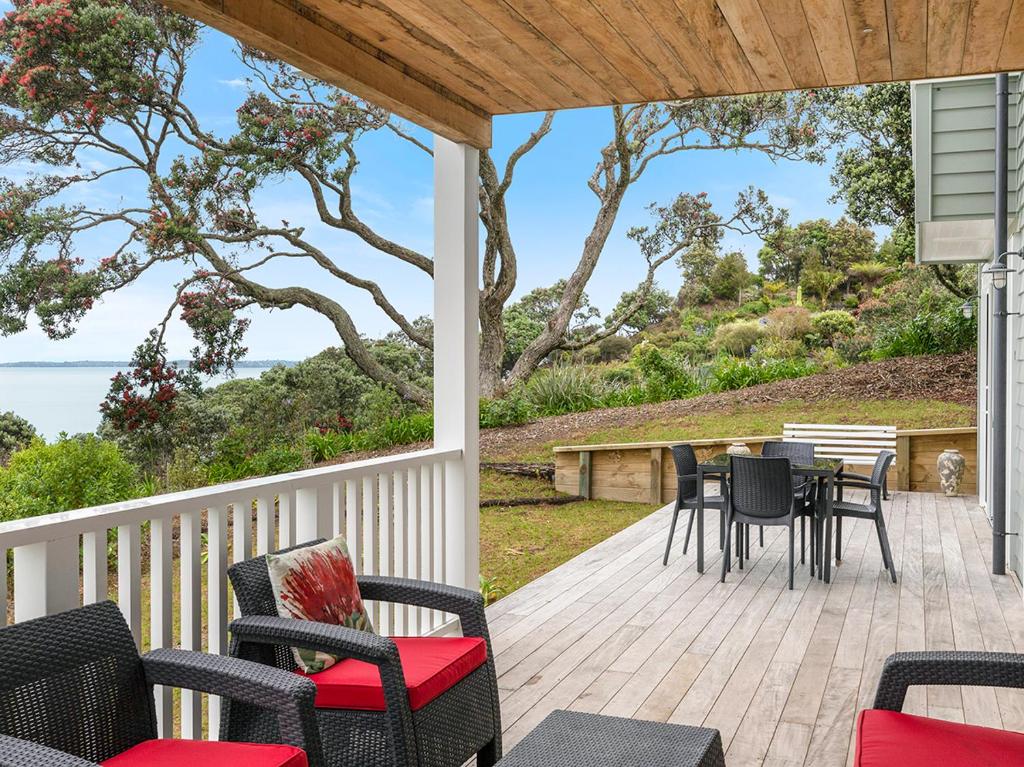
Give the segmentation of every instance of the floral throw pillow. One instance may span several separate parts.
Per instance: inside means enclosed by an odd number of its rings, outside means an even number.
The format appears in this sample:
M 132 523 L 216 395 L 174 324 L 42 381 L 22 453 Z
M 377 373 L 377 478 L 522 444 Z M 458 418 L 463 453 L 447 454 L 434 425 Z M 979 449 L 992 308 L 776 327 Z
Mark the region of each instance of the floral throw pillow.
M 266 560 L 279 616 L 284 617 L 338 625 L 373 632 L 373 628 L 362 601 L 352 561 L 344 537 L 338 537 L 326 542 L 285 553 L 267 555 Z M 317 673 L 337 663 L 336 657 L 327 653 L 303 648 L 292 648 L 296 663 L 305 673 Z

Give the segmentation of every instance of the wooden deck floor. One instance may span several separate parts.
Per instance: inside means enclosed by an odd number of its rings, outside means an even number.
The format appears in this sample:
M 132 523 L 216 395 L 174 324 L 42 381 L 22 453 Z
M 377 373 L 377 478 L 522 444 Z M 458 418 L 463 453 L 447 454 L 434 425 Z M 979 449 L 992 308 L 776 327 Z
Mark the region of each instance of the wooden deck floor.
M 1024 604 L 1015 578 L 990 575 L 991 528 L 974 500 L 900 492 L 888 505 L 889 532 L 900 582 L 892 584 L 882 570 L 878 544 L 869 522 L 846 522 L 843 558 L 829 586 L 797 570 L 795 591 L 786 590 L 786 550 L 781 528 L 766 530 L 765 548 L 753 547 L 751 566 L 720 584 L 717 511 L 707 512 L 707 573 L 697 574 L 692 550 L 682 557 L 681 532 L 668 567 L 660 563 L 669 521 L 666 507 L 488 608 L 499 678 L 507 750 L 554 708 L 568 708 L 629 717 L 710 726 L 721 730 L 730 767 L 753 765 L 843 765 L 851 762 L 854 713 L 871 703 L 882 661 L 893 651 L 921 649 L 976 649 L 1024 652 Z M 904 711 L 1024 731 L 1024 692 L 932 687 L 912 689 Z

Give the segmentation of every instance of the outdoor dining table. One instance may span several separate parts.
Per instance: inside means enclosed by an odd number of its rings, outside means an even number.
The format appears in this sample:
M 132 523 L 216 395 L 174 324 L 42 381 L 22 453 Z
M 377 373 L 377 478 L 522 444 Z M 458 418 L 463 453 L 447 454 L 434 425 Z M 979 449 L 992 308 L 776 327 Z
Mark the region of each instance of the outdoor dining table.
M 817 524 L 824 524 L 824 543 L 819 547 L 818 577 L 829 583 L 831 572 L 831 548 L 834 492 L 836 478 L 842 472 L 844 465 L 843 458 L 816 458 L 811 465 L 792 463 L 793 476 L 810 478 L 816 481 L 818 497 Z M 731 470 L 730 455 L 726 453 L 721 453 L 704 460 L 698 459 L 696 474 L 698 492 L 696 513 L 697 529 L 696 537 L 697 557 L 697 569 L 700 574 L 704 572 L 704 513 L 703 490 L 705 477 L 718 477 L 727 476 Z

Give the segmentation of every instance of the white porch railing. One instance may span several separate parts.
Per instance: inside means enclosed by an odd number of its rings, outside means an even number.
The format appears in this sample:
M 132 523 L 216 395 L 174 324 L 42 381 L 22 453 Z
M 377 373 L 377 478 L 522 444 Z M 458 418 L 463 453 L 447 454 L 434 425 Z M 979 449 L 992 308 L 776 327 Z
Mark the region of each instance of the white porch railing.
M 446 519 L 446 513 L 462 513 L 459 502 L 446 506 L 445 477 L 463 460 L 460 450 L 429 450 L 261 478 L 0 524 L 0 557 L 13 550 L 13 618 L 21 621 L 111 597 L 117 600 L 140 648 L 176 647 L 222 653 L 227 649 L 229 613 L 234 613 L 226 573 L 229 563 L 319 537 L 345 535 L 359 574 L 383 574 L 447 582 L 449 556 L 445 546 L 446 528 L 463 522 Z M 371 618 L 380 633 L 402 635 L 439 631 L 447 620 L 444 614 L 418 608 L 369 604 Z M 199 695 L 183 692 L 176 704 L 170 690 L 157 691 L 160 733 L 168 733 L 178 704 L 182 737 L 202 737 L 204 708 Z M 0 624 L 8 622 L 8 574 L 6 566 L 0 596 Z M 220 701 L 212 699 L 206 709 L 208 733 L 216 733 Z

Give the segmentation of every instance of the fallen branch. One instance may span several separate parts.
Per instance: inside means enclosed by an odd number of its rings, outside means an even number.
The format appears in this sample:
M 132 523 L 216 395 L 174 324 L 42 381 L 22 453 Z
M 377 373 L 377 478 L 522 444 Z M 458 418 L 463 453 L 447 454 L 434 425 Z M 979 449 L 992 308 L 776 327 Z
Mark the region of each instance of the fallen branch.
M 480 508 L 491 507 L 509 507 L 533 505 L 562 505 L 587 500 L 581 496 L 553 496 L 534 498 L 492 499 L 484 500 L 480 502 Z

